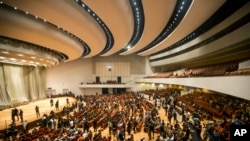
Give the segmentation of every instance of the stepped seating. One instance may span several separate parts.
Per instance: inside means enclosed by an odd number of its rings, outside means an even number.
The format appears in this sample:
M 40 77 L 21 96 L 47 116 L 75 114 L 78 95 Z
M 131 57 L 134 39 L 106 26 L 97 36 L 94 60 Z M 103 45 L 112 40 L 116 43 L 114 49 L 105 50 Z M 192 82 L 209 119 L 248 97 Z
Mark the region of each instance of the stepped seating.
M 170 78 L 174 77 L 174 78 L 193 77 L 204 77 L 219 76 L 223 76 L 242 75 L 250 75 L 250 68 L 249 66 L 241 68 L 239 68 L 239 62 L 237 61 L 233 62 L 218 64 L 208 66 L 193 68 L 177 70 L 163 72 L 159 72 L 155 73 L 150 76 L 146 76 L 145 78 Z

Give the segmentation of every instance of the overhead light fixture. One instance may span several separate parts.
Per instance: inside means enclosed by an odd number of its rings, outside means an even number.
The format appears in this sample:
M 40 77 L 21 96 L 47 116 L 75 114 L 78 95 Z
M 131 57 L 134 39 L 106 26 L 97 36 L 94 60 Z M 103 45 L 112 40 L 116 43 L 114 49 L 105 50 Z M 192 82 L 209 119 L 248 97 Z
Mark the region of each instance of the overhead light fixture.
M 7 49 L 6 51 L 2 51 L 2 53 L 7 54 L 9 54 L 9 51 Z
M 19 56 L 25 56 L 22 54 L 16 54 Z

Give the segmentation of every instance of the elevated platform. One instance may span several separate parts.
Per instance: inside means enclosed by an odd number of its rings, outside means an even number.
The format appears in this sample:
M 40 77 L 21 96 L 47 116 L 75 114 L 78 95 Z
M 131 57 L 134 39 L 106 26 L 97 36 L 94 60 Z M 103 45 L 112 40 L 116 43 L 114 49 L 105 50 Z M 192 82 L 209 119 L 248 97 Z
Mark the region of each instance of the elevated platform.
M 111 83 L 113 84 L 105 83 L 89 83 L 85 84 L 82 84 L 78 87 L 81 88 L 131 88 L 131 86 L 124 83 Z

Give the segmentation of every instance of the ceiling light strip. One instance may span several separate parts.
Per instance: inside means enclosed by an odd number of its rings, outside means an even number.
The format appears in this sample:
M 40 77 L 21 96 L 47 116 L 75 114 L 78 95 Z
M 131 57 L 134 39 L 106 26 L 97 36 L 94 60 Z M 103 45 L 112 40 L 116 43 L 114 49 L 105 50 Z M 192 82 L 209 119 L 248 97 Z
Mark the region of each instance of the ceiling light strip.
M 141 53 L 152 48 L 156 45 L 163 41 L 165 39 L 172 33 L 182 20 L 185 16 L 192 2 L 192 0 L 178 0 L 176 4 L 175 8 L 172 14 L 170 19 L 162 31 L 154 40 L 145 47 L 135 53 Z
M 112 49 L 114 43 L 114 39 L 112 34 L 108 27 L 107 26 L 95 12 L 91 9 L 84 3 L 80 0 L 75 0 L 76 3 L 83 9 L 92 17 L 93 17 L 103 30 L 106 36 L 107 40 L 106 44 L 104 48 L 100 53 L 100 55 L 102 55 L 106 53 L 111 49 Z
M 244 0 L 240 1 L 226 1 L 221 8 L 216 11 L 208 20 L 194 31 L 182 39 L 175 43 L 167 47 L 162 50 L 150 55 L 151 56 L 157 55 L 174 49 L 181 46 L 190 41 L 194 39 L 211 29 L 218 24 L 227 18 L 233 13 L 249 1 L 247 0 Z
M 61 61 L 65 61 L 65 60 L 67 57 L 68 56 L 63 53 L 47 48 L 33 44 L 19 40 L 7 37 L 0 36 L 0 44 L 7 44 L 16 48 L 22 48 L 26 50 L 30 50 L 35 52 L 42 53 L 49 55 L 56 58 L 57 59 L 52 61 L 54 62 L 52 63 L 57 64 Z M 7 55 L 11 55 L 10 51 L 12 49 L 3 51 L 2 53 L 6 54 Z M 16 57 L 16 58 L 20 57 L 24 57 L 22 56 L 21 56 L 19 52 Z M 30 58 L 32 58 L 32 59 L 36 59 L 35 58 L 34 56 Z M 22 52 L 22 55 L 24 55 L 24 52 Z M 0 49 L 1 51 L 1 47 Z
M 144 28 L 145 21 L 144 18 L 144 13 L 143 6 L 141 0 L 129 0 L 131 9 L 132 9 L 132 11 L 134 19 L 134 29 L 133 34 L 130 40 L 127 44 L 120 52 L 121 53 L 122 53 L 129 50 L 130 49 L 139 41 L 142 35 Z

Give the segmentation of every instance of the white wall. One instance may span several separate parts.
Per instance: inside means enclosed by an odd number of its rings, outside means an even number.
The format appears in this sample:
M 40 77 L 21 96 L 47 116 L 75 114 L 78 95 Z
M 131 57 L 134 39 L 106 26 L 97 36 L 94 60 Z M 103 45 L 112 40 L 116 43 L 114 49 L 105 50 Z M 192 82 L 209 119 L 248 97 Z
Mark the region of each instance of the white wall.
M 150 58 L 146 57 L 146 66 L 145 64 L 146 74 L 147 76 L 151 75 L 153 72 L 151 65 L 150 67 L 149 59 Z
M 85 83 L 89 82 L 93 82 L 92 69 L 92 59 L 90 59 L 82 58 L 77 60 L 68 62 L 67 63 L 63 63 L 57 66 L 50 68 L 49 67 L 46 71 L 46 88 L 50 87 L 53 89 L 55 89 L 57 94 L 59 93 L 63 93 L 63 89 L 69 89 L 69 91 L 71 91 L 76 94 L 82 93 L 80 89 L 79 90 L 79 86 L 81 82 Z
M 131 75 L 129 76 L 123 76 L 122 79 L 122 83 L 125 83 L 131 87 L 131 90 L 135 90 L 134 79 L 142 78 L 146 75 L 146 71 L 149 75 L 152 71 L 148 63 L 148 60 L 146 63 L 146 57 L 134 56 L 136 55 L 128 56 L 123 56 L 119 57 L 118 55 L 114 55 L 113 57 L 96 57 L 85 59 L 87 58 L 82 58 L 72 61 L 66 63 L 62 63 L 57 66 L 50 68 L 49 67 L 46 71 L 46 88 L 51 88 L 51 89 L 56 91 L 55 94 L 63 93 L 63 89 L 68 89 L 77 95 L 82 94 L 95 94 L 96 92 L 101 93 L 101 89 L 81 89 L 79 86 L 81 82 L 85 83 L 90 82 L 94 82 L 97 75 L 95 73 L 95 63 L 98 62 L 111 62 L 109 61 L 116 62 L 120 61 L 123 62 L 130 62 L 131 66 Z M 101 82 L 105 82 L 108 80 L 117 80 L 117 76 L 111 77 L 113 78 L 102 76 L 100 76 L 100 80 Z

